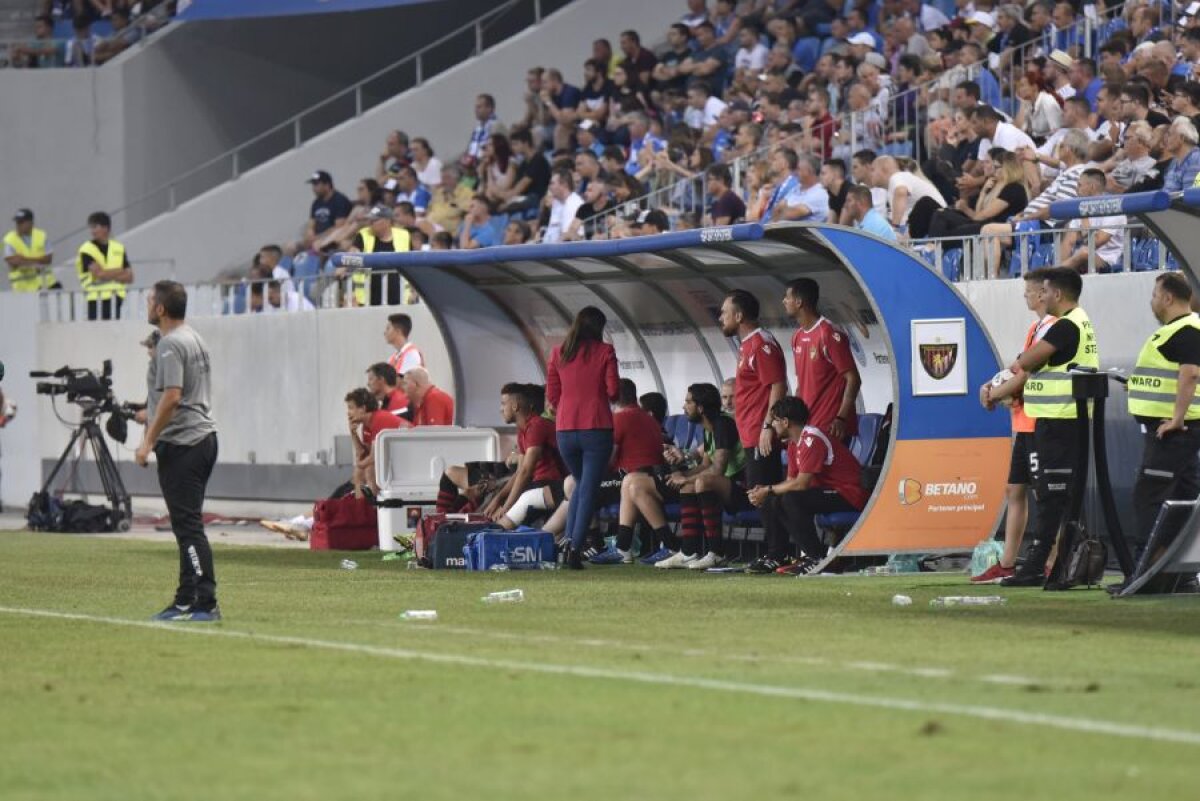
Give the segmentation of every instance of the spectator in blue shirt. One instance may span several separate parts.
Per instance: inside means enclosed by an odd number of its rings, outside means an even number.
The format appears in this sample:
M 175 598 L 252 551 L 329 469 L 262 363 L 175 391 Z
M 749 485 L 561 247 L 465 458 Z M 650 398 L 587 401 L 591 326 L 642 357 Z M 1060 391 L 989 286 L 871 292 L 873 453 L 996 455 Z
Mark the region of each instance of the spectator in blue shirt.
M 476 125 L 472 131 L 466 155 L 477 161 L 481 158 L 483 149 L 498 123 L 498 119 L 495 110 L 495 100 L 491 94 L 479 94 L 476 99 L 474 110 Z
M 540 97 L 555 125 L 553 138 L 555 149 L 561 150 L 568 149 L 579 115 L 577 110 L 582 98 L 582 93 L 578 88 L 565 82 L 561 72 L 557 69 L 552 68 L 545 70 Z
M 1166 134 L 1164 148 L 1165 152 L 1172 157 L 1166 169 L 1163 190 L 1170 192 L 1178 192 L 1192 187 L 1200 168 L 1200 148 L 1196 147 L 1200 136 L 1191 120 L 1184 117 L 1178 117 L 1171 124 Z
M 1068 72 L 1068 79 L 1077 96 L 1086 99 L 1093 115 L 1097 112 L 1097 100 L 1100 90 L 1104 84 L 1103 79 L 1097 77 L 1097 69 L 1095 61 L 1090 58 L 1077 58 Z
M 625 171 L 631 175 L 637 175 L 641 168 L 639 161 L 641 153 L 646 147 L 650 148 L 649 156 L 664 150 L 666 146 L 665 140 L 654 136 L 650 131 L 648 118 L 642 112 L 635 112 L 627 115 L 630 137 L 630 153 L 625 165 Z
M 829 214 L 829 199 L 827 190 L 820 184 L 819 178 L 821 159 L 813 154 L 803 154 L 799 156 L 796 174 L 797 183 L 784 199 L 783 203 L 775 207 L 772 219 L 777 221 L 826 222 Z
M 848 187 L 845 205 L 850 220 L 855 227 L 889 241 L 896 242 L 897 238 L 894 229 L 880 213 L 874 209 L 872 196 L 870 188 L 861 184 L 855 184 Z
M 502 232 L 495 226 L 491 216 L 491 211 L 487 198 L 482 195 L 476 195 L 472 199 L 468 212 L 460 226 L 459 233 L 459 246 L 463 249 L 475 249 L 495 246 L 500 243 Z
M 396 178 L 396 191 L 393 204 L 401 202 L 408 202 L 412 204 L 417 215 L 424 216 L 427 210 L 431 197 L 430 191 L 418 182 L 416 171 L 410 166 L 404 166 L 398 172 Z

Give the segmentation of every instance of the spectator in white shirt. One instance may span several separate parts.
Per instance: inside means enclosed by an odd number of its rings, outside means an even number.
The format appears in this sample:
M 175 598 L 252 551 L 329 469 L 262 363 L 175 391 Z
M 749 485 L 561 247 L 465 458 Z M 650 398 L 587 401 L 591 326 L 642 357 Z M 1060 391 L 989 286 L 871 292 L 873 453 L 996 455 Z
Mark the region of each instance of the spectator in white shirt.
M 725 108 L 727 104 L 719 98 L 712 95 L 710 86 L 702 81 L 695 81 L 689 85 L 687 93 L 688 108 L 684 115 L 684 119 L 689 128 L 699 131 L 708 131 L 716 125 L 720 114 Z
M 820 158 L 812 154 L 800 154 L 796 171 L 797 183 L 786 196 L 783 202 L 775 207 L 771 218 L 775 221 L 826 222 L 829 214 L 829 198 L 827 190 L 820 184 L 819 177 L 821 166 Z
M 745 80 L 746 75 L 761 73 L 765 67 L 769 50 L 760 40 L 761 32 L 757 24 L 749 22 L 744 24 L 738 34 L 740 47 L 735 54 L 734 64 L 739 82 Z
M 441 181 L 442 162 L 434 156 L 434 152 L 428 140 L 422 137 L 416 137 L 411 140 L 412 167 L 416 172 L 419 183 L 427 187 L 433 187 L 438 185 Z
M 543 233 L 542 241 L 546 243 L 555 243 L 561 241 L 568 224 L 576 218 L 578 211 L 584 200 L 574 191 L 574 181 L 571 171 L 564 169 L 554 170 L 550 180 L 549 193 L 552 200 L 549 222 Z
M 1097 272 L 1106 273 L 1120 268 L 1123 256 L 1124 228 L 1128 221 L 1125 215 L 1072 219 L 1068 225 L 1068 233 L 1061 239 L 1059 254 L 1060 266 L 1073 268 L 1081 273 L 1088 273 L 1089 253 L 1094 250 L 1094 264 Z M 1083 171 L 1078 184 L 1078 197 L 1104 195 L 1106 182 L 1104 173 L 1100 169 L 1090 168 Z
M 911 168 L 902 170 L 897 159 L 890 156 L 882 156 L 875 160 L 873 166 L 874 185 L 886 188 L 888 194 L 889 222 L 896 228 L 908 225 L 913 209 L 921 199 L 929 198 L 933 206 L 926 216 L 931 217 L 934 209 L 946 207 L 945 200 L 935 186 L 925 177 L 914 172 L 915 165 L 906 160 L 906 166 Z M 913 220 L 913 226 L 912 237 L 917 238 L 923 237 L 930 221 L 926 219 L 921 221 Z
M 1061 100 L 1065 100 L 1075 95 L 1075 90 L 1071 85 L 1069 79 L 1069 72 L 1073 63 L 1073 58 L 1064 51 L 1055 49 L 1047 58 L 1043 71 L 1043 75 L 1050 89 L 1057 94 Z M 1068 5 L 1059 2 L 1058 6 Z
M 920 32 L 927 32 L 939 29 L 949 25 L 950 21 L 941 11 L 932 4 L 926 4 L 921 0 L 904 0 L 903 5 L 904 12 L 917 23 Z

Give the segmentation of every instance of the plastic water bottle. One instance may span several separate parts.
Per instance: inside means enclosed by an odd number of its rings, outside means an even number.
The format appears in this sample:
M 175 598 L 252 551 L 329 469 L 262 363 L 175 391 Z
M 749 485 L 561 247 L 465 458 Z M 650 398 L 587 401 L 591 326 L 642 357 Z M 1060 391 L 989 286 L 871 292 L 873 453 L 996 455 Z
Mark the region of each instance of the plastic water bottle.
M 435 621 L 438 617 L 436 610 L 405 610 L 399 617 L 404 620 L 420 620 Z
M 485 603 L 493 604 L 496 603 L 502 603 L 523 602 L 524 596 L 522 589 L 513 589 L 513 590 L 494 592 L 489 594 L 481 599 Z
M 903 594 L 895 594 L 892 599 L 892 604 L 896 606 L 911 606 L 913 602 L 911 597 Z
M 541 570 L 555 570 L 559 569 L 559 564 L 555 561 L 542 561 L 539 566 Z
M 343 559 L 340 564 L 340 567 L 345 570 L 355 570 L 358 568 L 358 564 L 356 561 L 348 559 Z
M 989 596 L 945 596 L 932 599 L 930 603 L 930 607 L 973 606 L 980 606 L 1003 605 L 1007 604 L 1007 598 L 1003 596 L 991 595 Z
M 490 566 L 489 570 L 495 572 L 505 572 L 509 570 L 509 565 L 501 563 Z

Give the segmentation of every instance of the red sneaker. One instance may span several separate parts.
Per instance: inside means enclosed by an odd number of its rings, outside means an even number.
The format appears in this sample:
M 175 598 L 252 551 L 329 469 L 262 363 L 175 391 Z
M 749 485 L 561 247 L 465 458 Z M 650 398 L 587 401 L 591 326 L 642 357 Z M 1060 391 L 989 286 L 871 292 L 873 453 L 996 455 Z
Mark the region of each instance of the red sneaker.
M 981 574 L 971 578 L 971 583 L 976 584 L 995 584 L 1008 577 L 1014 575 L 1014 568 L 1004 568 L 997 562 Z

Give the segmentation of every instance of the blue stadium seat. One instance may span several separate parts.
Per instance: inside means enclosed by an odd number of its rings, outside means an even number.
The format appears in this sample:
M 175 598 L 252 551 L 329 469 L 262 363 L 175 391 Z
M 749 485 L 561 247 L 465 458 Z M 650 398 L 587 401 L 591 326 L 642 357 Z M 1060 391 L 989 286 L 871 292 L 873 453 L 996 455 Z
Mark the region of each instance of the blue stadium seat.
M 1024 236 L 1015 239 L 1009 264 L 1009 276 L 1018 278 L 1022 273 L 1022 267 L 1028 265 L 1029 269 L 1034 269 L 1034 260 L 1037 246 L 1040 241 L 1040 237 Z M 1013 227 L 1014 233 L 1040 230 L 1041 226 L 1040 222 L 1035 220 L 1016 222 Z M 1022 262 L 1021 250 L 1022 246 L 1025 251 L 1025 263 Z
M 943 255 L 941 271 L 944 277 L 948 280 L 953 282 L 959 280 L 964 256 L 961 247 L 956 249 L 945 251 Z
M 684 414 L 668 415 L 663 422 L 664 431 L 681 450 L 688 451 L 693 449 L 701 444 L 703 440 L 703 429 L 702 425 L 690 422 Z
M 1038 268 L 1053 266 L 1056 261 L 1056 249 L 1053 242 L 1048 242 L 1037 245 L 1034 252 L 1031 267 Z

